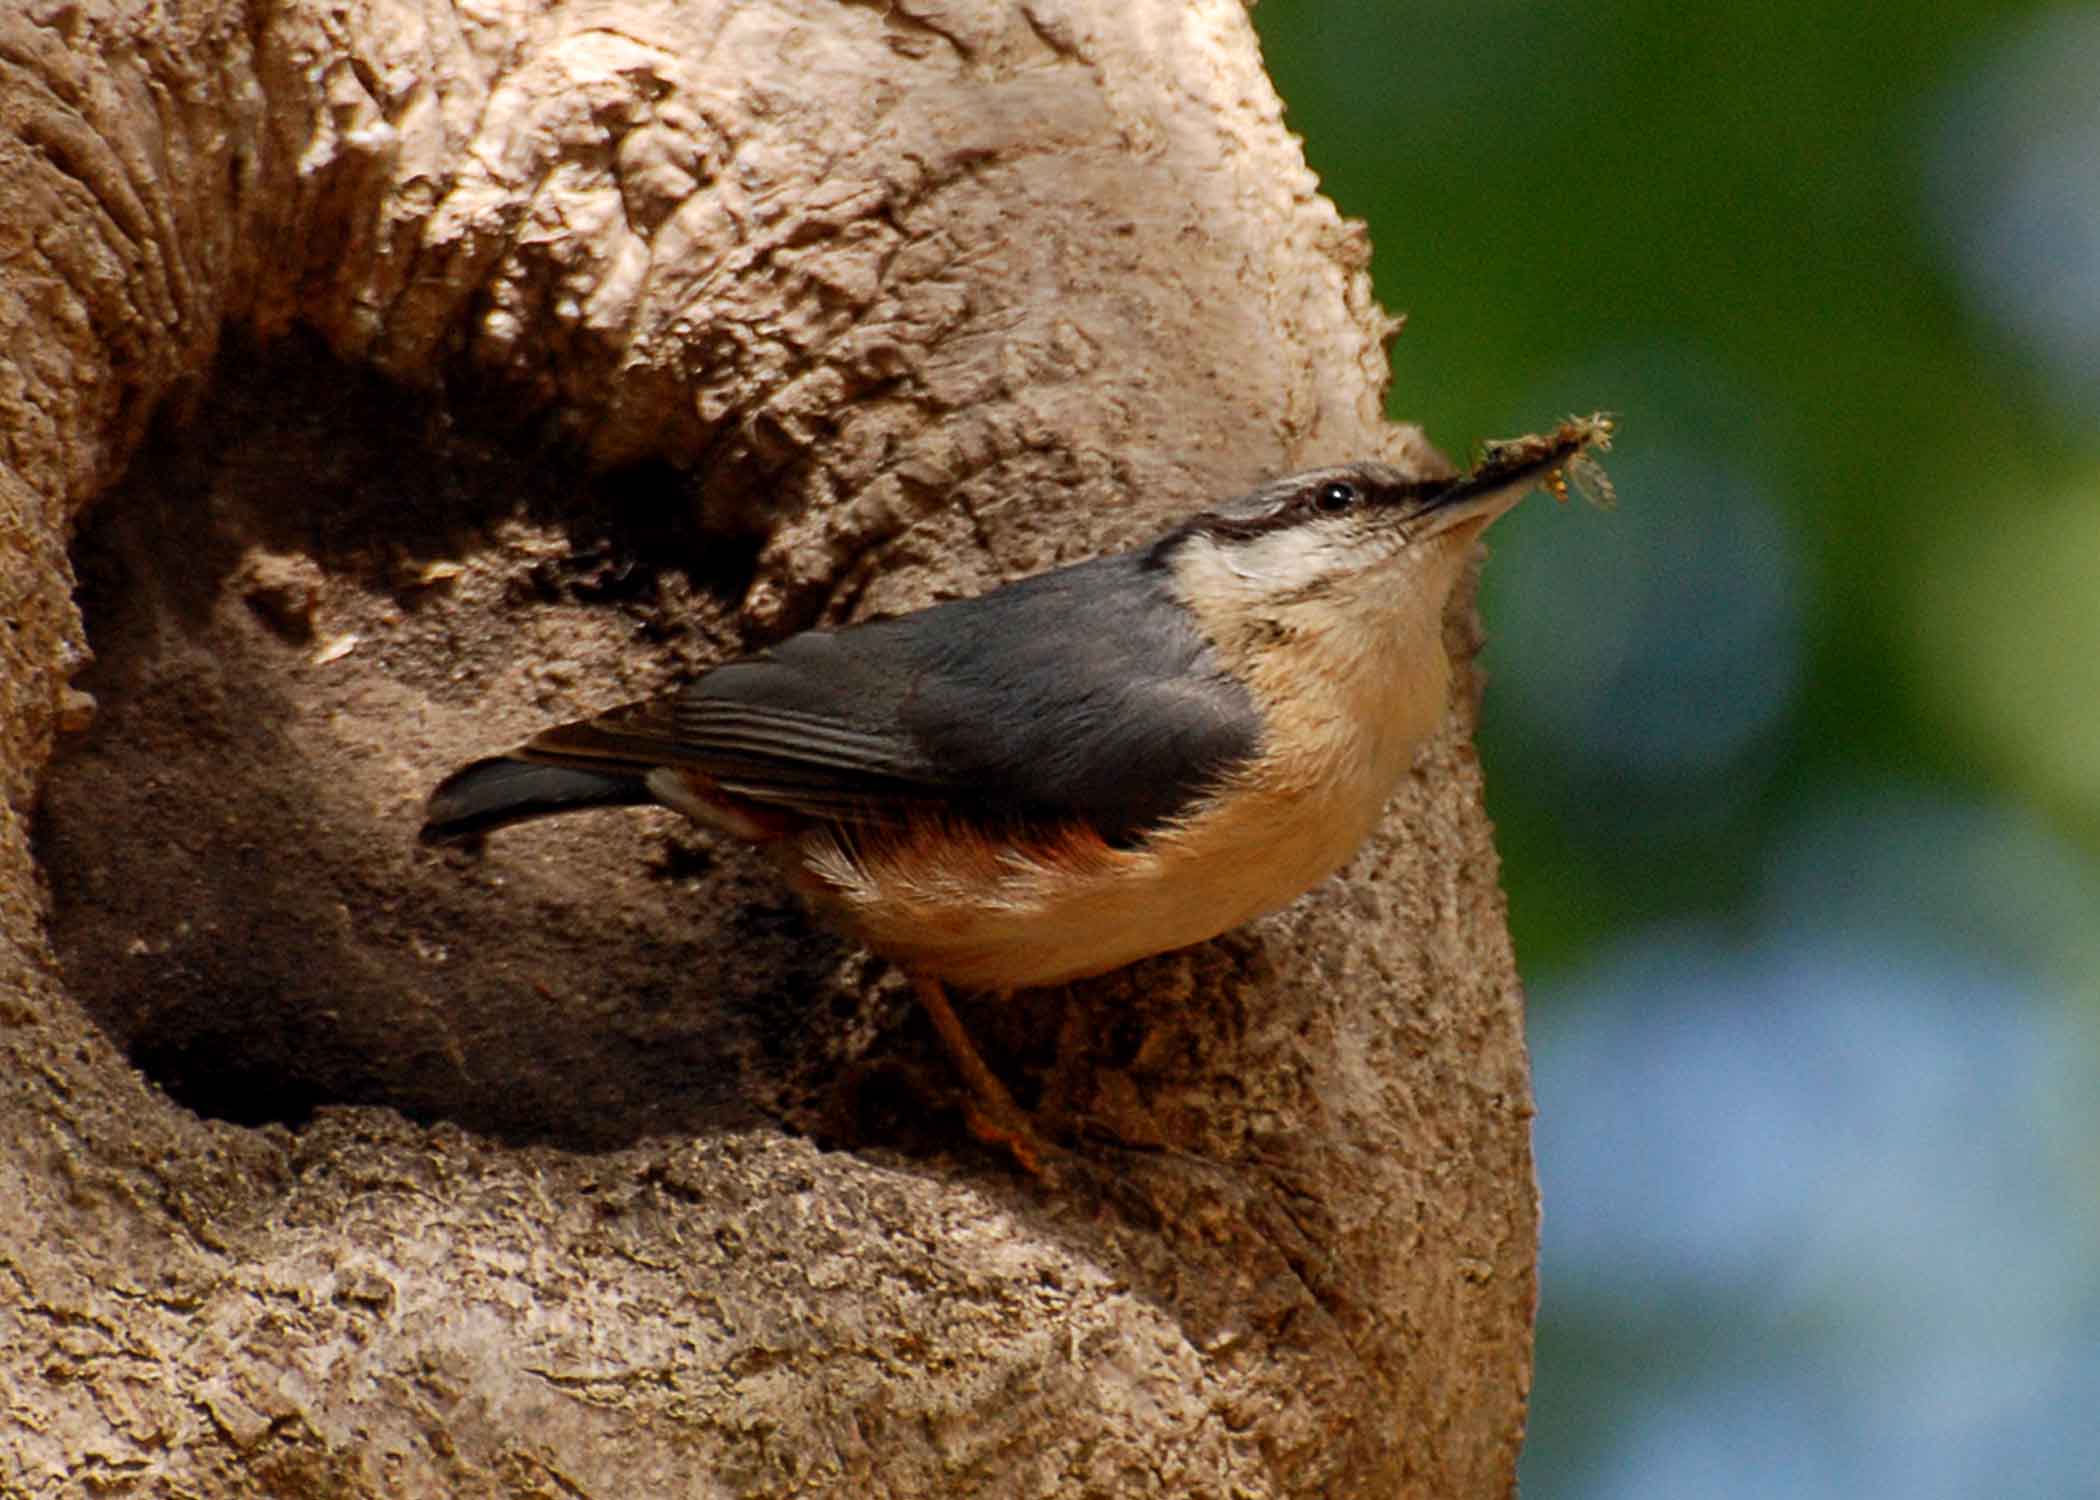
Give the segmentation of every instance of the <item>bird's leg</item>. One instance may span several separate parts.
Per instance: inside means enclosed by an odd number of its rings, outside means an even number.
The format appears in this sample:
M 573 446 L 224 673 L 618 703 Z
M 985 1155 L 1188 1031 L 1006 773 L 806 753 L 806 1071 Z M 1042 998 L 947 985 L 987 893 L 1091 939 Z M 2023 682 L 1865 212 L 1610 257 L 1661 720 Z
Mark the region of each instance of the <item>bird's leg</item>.
M 913 975 L 914 989 L 972 1096 L 964 1105 L 965 1120 L 973 1135 L 987 1143 L 1005 1146 L 1024 1170 L 1035 1176 L 1046 1176 L 1045 1161 L 1063 1153 L 1040 1137 L 1033 1122 L 983 1060 L 953 1010 L 939 981 L 929 976 Z

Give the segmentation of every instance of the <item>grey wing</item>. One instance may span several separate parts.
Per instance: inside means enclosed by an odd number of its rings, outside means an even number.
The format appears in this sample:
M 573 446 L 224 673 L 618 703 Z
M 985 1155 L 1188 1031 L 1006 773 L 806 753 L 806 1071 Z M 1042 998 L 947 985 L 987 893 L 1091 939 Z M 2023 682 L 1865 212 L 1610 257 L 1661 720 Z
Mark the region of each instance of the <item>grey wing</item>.
M 812 817 L 879 821 L 938 812 L 968 821 L 1085 822 L 1113 843 L 1126 843 L 1174 814 L 1257 747 L 1259 723 L 1246 691 L 1219 671 L 1209 648 L 1157 578 L 1135 556 L 1102 559 L 893 620 L 796 636 L 760 654 L 713 670 L 676 695 L 543 735 L 528 748 L 537 759 L 602 765 L 608 753 L 640 763 L 689 766 L 730 794 Z
M 680 757 L 713 778 L 725 792 L 824 818 L 899 816 L 947 800 L 955 793 L 949 776 L 915 744 L 899 722 L 898 705 L 912 689 L 912 664 L 904 642 L 873 626 L 836 632 L 809 631 L 765 652 L 712 670 L 674 698 L 670 705 Z
M 724 793 L 815 818 L 903 815 L 907 808 L 943 801 L 942 777 L 894 728 L 894 714 L 881 706 L 894 698 L 895 686 L 882 681 L 880 653 L 833 647 L 830 633 L 812 632 L 766 652 L 714 669 L 683 690 L 544 731 L 515 753 L 535 763 L 595 772 L 625 771 L 639 776 L 659 767 L 685 768 L 702 774 Z
M 1128 553 L 1053 572 L 953 606 L 948 620 L 919 615 L 922 657 L 937 664 L 900 709 L 905 727 L 936 763 L 979 789 L 997 805 L 1027 818 L 1083 819 L 1112 843 L 1126 843 L 1182 811 L 1203 791 L 1259 751 L 1261 720 L 1245 687 L 1225 674 L 1188 612 L 1168 591 L 1167 574 Z

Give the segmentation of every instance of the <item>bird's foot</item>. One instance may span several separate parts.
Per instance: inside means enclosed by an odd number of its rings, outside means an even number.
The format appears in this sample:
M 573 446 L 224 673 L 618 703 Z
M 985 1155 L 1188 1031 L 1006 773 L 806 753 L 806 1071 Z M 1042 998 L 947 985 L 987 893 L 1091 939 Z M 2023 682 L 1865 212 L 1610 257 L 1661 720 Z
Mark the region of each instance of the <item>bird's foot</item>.
M 1047 1139 L 1027 1111 L 1022 1109 L 979 1054 L 952 1009 L 938 980 L 914 975 L 914 987 L 967 1088 L 962 1110 L 967 1128 L 979 1141 L 1004 1148 L 1026 1173 L 1047 1180 L 1055 1180 L 1054 1163 L 1069 1153 Z

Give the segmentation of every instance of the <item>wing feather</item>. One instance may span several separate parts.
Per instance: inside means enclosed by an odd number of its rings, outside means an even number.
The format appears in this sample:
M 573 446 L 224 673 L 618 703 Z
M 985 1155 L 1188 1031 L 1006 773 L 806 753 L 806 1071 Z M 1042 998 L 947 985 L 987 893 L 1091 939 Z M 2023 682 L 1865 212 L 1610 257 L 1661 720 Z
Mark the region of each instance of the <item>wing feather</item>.
M 936 813 L 970 821 L 1084 822 L 1120 843 L 1169 817 L 1257 746 L 1260 722 L 1244 689 L 1227 676 L 1158 571 L 1130 553 L 1027 579 L 983 596 L 838 631 L 807 631 L 765 651 L 709 671 L 682 690 L 545 732 L 519 752 L 530 759 L 583 768 L 671 766 L 696 771 L 730 795 L 820 819 L 881 822 Z

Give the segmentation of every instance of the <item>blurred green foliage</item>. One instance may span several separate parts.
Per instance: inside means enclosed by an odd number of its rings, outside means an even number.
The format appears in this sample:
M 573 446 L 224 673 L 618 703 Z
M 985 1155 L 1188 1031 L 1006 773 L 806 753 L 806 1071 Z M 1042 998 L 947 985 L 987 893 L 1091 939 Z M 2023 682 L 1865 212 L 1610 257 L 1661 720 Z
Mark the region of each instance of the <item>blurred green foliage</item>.
M 1462 460 L 1478 440 L 1538 428 L 1568 411 L 1619 410 L 1622 460 L 1661 438 L 1692 445 L 1768 489 L 1789 524 L 1807 592 L 1803 672 L 1784 732 L 1739 770 L 1759 791 L 1718 821 L 1650 836 L 1631 812 L 1619 838 L 1569 838 L 1557 766 L 1527 749 L 1489 697 L 1483 740 L 1520 956 L 1529 975 L 1558 969 L 1630 923 L 1681 912 L 1725 913 L 1745 898 L 1757 853 L 1789 809 L 1831 792 L 1882 781 L 1940 782 L 2036 802 L 2089 853 L 2100 851 L 2100 788 L 2048 775 L 2001 734 L 2050 735 L 1994 706 L 1992 656 L 2011 663 L 2027 717 L 2100 724 L 2100 707 L 2052 700 L 2047 666 L 2021 657 L 2038 643 L 2072 664 L 2100 662 L 2100 549 L 2089 523 L 2054 557 L 2046 590 L 2060 617 L 2025 628 L 2023 590 L 1989 545 L 2046 497 L 2076 496 L 2094 513 L 2096 445 L 2063 422 L 2036 373 L 1979 327 L 1933 238 L 1926 181 L 1937 111 L 1967 65 L 2031 5 L 1803 1 L 1748 7 L 1298 0 L 1263 0 L 1254 13 L 1273 76 L 1328 195 L 1371 226 L 1379 296 L 1410 319 L 1393 352 L 1392 408 Z M 1496 553 L 1552 544 L 1557 530 L 1527 512 L 1496 530 Z M 1705 378 L 1643 381 L 1632 373 L 1659 360 L 1691 363 Z M 1626 507 L 1669 509 L 1678 497 L 1621 488 Z M 1489 567 L 1485 602 L 1493 635 L 1500 569 Z M 2067 680 L 2100 693 L 2099 665 Z M 2001 627 L 1978 637 L 1969 618 L 1981 612 Z
M 1527 1493 L 1831 1499 L 2095 1493 L 2100 1466 L 2100 682 L 2100 5 L 1804 0 L 1693 9 L 1646 0 L 1574 6 L 1488 0 L 1262 0 L 1253 14 L 1290 121 L 1331 198 L 1370 226 L 1380 300 L 1410 318 L 1393 351 L 1392 415 L 1421 423 L 1449 455 L 1600 407 L 1620 414 L 1615 513 L 1529 504 L 1494 529 L 1483 586 L 1488 684 L 1480 742 L 1532 1027 L 1547 1241 Z

